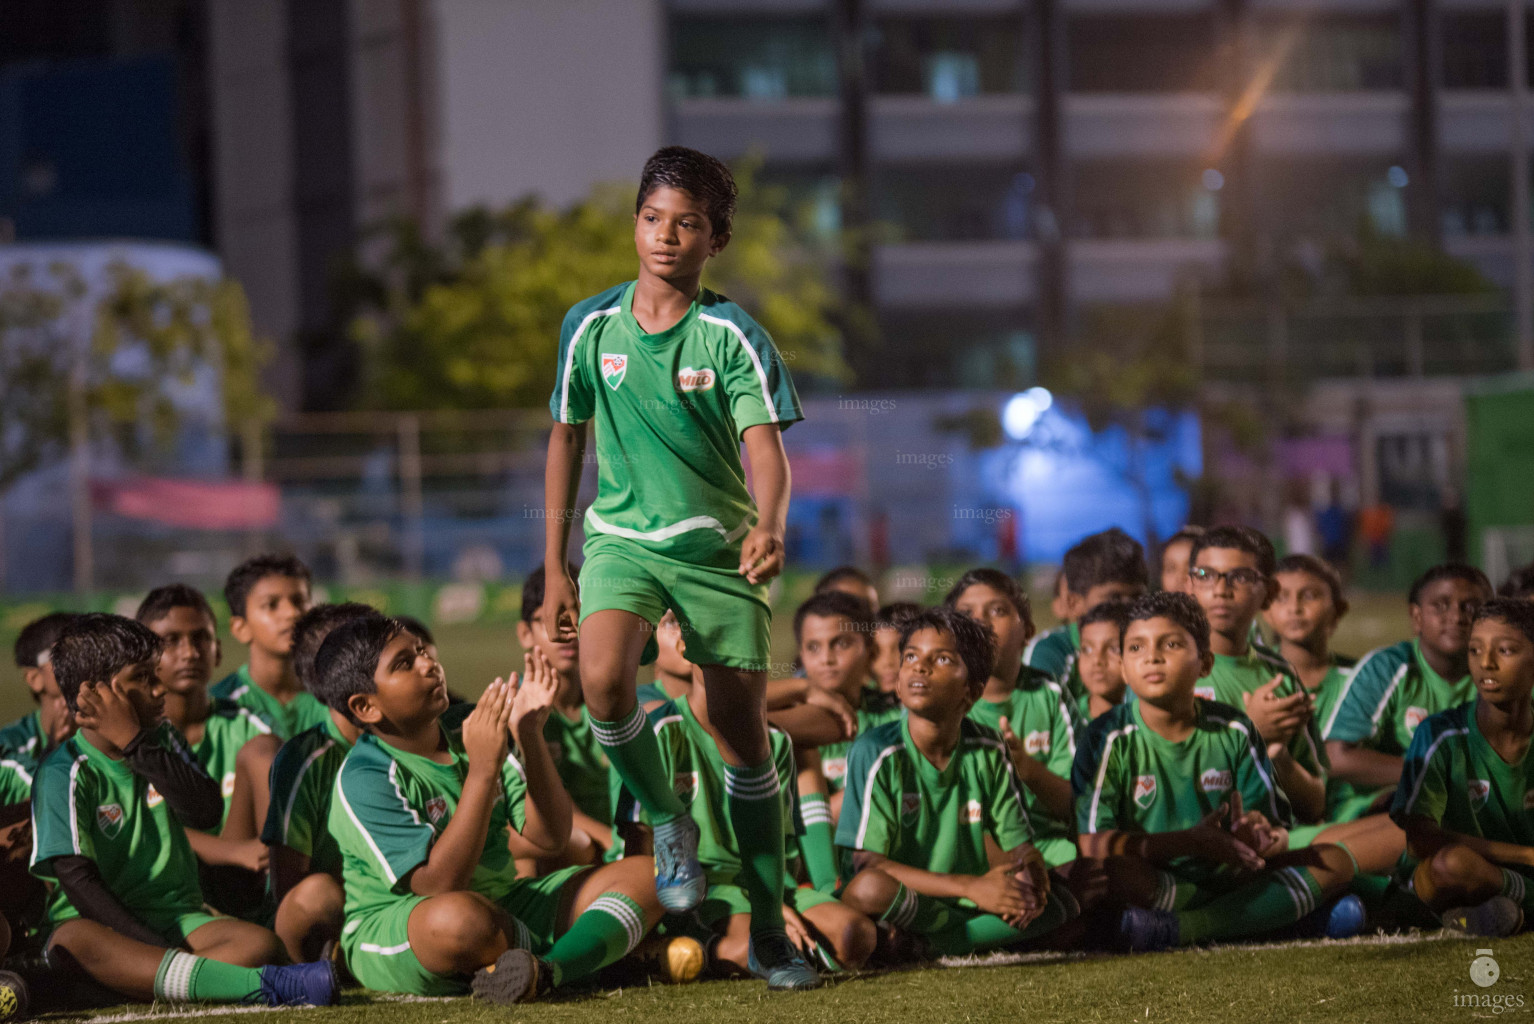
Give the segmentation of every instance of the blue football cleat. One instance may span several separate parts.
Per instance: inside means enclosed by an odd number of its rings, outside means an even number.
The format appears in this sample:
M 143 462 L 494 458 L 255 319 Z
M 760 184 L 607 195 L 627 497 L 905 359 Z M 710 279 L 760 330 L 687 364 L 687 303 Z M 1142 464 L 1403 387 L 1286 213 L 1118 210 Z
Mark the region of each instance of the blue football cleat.
M 657 897 L 663 908 L 670 913 L 683 913 L 693 910 L 702 902 L 707 890 L 707 881 L 698 859 L 699 827 L 690 817 L 683 815 L 653 829 L 655 881 Z
M 822 982 L 818 973 L 790 941 L 782 928 L 751 934 L 748 956 L 748 968 L 752 974 L 767 981 L 769 991 L 792 991 L 818 988 Z
M 326 960 L 290 965 L 267 966 L 260 969 L 261 988 L 253 1000 L 271 1006 L 329 1006 L 336 1002 L 339 990 L 339 985 L 333 961 Z
M 1173 912 L 1132 907 L 1127 907 L 1122 914 L 1120 924 L 1120 934 L 1129 952 L 1152 952 L 1174 948 L 1180 944 L 1180 931 L 1177 917 Z

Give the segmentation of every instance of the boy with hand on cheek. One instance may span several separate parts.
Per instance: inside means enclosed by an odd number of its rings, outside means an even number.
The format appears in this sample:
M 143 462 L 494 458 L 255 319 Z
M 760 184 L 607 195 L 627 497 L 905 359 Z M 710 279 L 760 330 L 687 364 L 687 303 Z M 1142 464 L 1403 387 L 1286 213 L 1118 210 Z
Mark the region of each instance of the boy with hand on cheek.
M 1416 895 L 1442 916 L 1443 924 L 1478 936 L 1501 937 L 1520 931 L 1534 912 L 1534 755 L 1530 751 L 1534 730 L 1534 602 L 1506 598 L 1489 601 L 1477 611 L 1469 644 L 1469 662 L 1477 693 L 1475 701 L 1428 717 L 1414 734 L 1389 814 L 1407 833 L 1410 855 L 1401 874 L 1410 873 Z
M 224 591 L 231 615 L 230 628 L 236 640 L 249 647 L 249 661 L 212 688 L 213 697 L 234 702 L 266 720 L 281 741 L 325 722 L 329 714 L 322 704 L 302 688 L 292 668 L 292 640 L 294 623 L 311 606 L 309 568 L 293 556 L 261 555 L 244 561 L 229 574 Z
M 1188 595 L 1162 592 L 1142 598 L 1129 608 L 1122 643 L 1123 675 L 1137 697 L 1093 721 L 1078 752 L 1073 775 L 1081 856 L 1104 862 L 1110 900 L 1126 906 L 1120 922 L 1120 939 L 1133 952 L 1259 934 L 1295 923 L 1344 890 L 1354 873 L 1349 854 L 1338 846 L 1319 846 L 1286 854 L 1290 809 L 1252 722 L 1234 708 L 1196 696 L 1196 684 L 1213 662 L 1208 622 L 1198 604 Z M 1328 934 L 1338 938 L 1363 927 L 1362 907 L 1356 897 L 1346 896 L 1328 912 Z
M 952 608 L 934 608 L 908 620 L 903 629 L 903 663 L 897 691 L 908 714 L 859 737 L 850 754 L 847 795 L 836 838 L 847 861 L 842 901 L 881 923 L 882 941 L 892 942 L 902 935 L 919 937 L 936 955 L 966 955 L 1043 937 L 1076 915 L 1076 903 L 1063 886 L 1053 887 L 1044 859 L 1032 844 L 1032 833 L 1014 763 L 997 732 L 967 717 L 991 674 L 997 645 L 990 628 Z M 987 836 L 1000 848 L 1005 862 L 993 867 L 987 853 Z
M 1276 596 L 1264 613 L 1267 622 L 1279 638 L 1279 654 L 1313 697 L 1315 722 L 1326 722 L 1356 660 L 1332 651 L 1329 642 L 1350 606 L 1343 595 L 1342 578 L 1331 565 L 1311 555 L 1299 554 L 1279 559 L 1274 575 L 1277 586 Z
M 490 1002 L 507 1004 L 531 1000 L 559 985 L 588 975 L 631 952 L 660 917 L 648 858 L 635 857 L 598 868 L 573 866 L 536 879 L 518 878 L 513 857 L 539 858 L 562 854 L 571 836 L 572 806 L 542 735 L 554 699 L 556 675 L 538 648 L 524 655 L 524 677 L 493 682 L 459 727 L 449 729 L 443 719 L 450 705 L 444 672 L 420 640 L 392 619 L 377 615 L 345 622 L 326 637 L 315 662 L 329 704 L 364 730 L 338 774 L 329 825 L 342 852 L 347 914 L 340 942 L 354 977 L 367 988 L 419 995 L 473 994 Z M 522 759 L 511 755 L 513 738 Z

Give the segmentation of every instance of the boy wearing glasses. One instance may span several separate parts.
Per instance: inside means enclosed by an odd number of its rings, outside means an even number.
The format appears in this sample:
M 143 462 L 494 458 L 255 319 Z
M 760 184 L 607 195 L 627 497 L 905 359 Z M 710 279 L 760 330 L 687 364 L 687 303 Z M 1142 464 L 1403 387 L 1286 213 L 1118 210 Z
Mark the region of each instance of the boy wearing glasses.
M 1213 665 L 1194 690 L 1198 696 L 1243 709 L 1258 729 L 1277 774 L 1276 780 L 1290 799 L 1296 819 L 1305 823 L 1319 821 L 1325 814 L 1327 761 L 1314 718 L 1312 697 L 1283 659 L 1250 644 L 1252 624 L 1277 594 L 1275 550 L 1262 533 L 1240 525 L 1212 528 L 1194 541 L 1188 569 L 1193 594 L 1210 622 Z

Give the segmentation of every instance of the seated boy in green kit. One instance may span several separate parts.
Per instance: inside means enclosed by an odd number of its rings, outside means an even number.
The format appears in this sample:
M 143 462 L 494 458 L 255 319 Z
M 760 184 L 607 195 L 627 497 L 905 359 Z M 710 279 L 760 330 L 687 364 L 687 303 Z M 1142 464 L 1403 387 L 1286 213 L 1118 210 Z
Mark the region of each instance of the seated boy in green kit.
M 1525 928 L 1534 909 L 1534 710 L 1534 602 L 1501 597 L 1484 604 L 1476 613 L 1469 644 L 1469 667 L 1478 694 L 1472 702 L 1430 716 L 1415 730 L 1389 814 L 1405 831 L 1410 844 L 1399 873 L 1412 879 L 1413 890 L 1449 926 L 1478 936 L 1503 937 Z
M 1136 698 L 1101 716 L 1088 727 L 1072 772 L 1081 855 L 1104 863 L 1110 900 L 1123 906 L 1119 937 L 1132 952 L 1257 935 L 1300 921 L 1346 888 L 1355 871 L 1346 849 L 1328 844 L 1286 853 L 1291 811 L 1252 720 L 1233 708 L 1195 695 L 1196 686 L 1213 662 L 1209 624 L 1198 602 L 1186 594 L 1162 592 L 1142 597 L 1129 608 L 1122 643 L 1123 673 Z M 1346 896 L 1328 911 L 1327 933 L 1334 938 L 1356 933 L 1364 924 L 1358 897 Z
M 1120 646 L 1125 602 L 1109 601 L 1090 608 L 1078 621 L 1080 647 L 1076 666 L 1084 689 L 1089 696 L 1085 722 L 1093 720 L 1123 703 L 1127 695 L 1127 688 L 1123 678 Z
M 363 729 L 337 776 L 329 823 L 342 855 L 347 913 L 340 943 L 353 977 L 370 989 L 421 995 L 465 993 L 501 1004 L 531 1000 L 549 989 L 591 974 L 630 952 L 661 917 L 650 858 L 634 857 L 598 868 L 574 866 L 537 879 L 518 878 L 513 858 L 555 856 L 566 848 L 571 832 L 572 802 L 562 786 L 542 733 L 556 686 L 553 669 L 537 650 L 525 654 L 523 679 L 495 680 L 467 716 L 448 718 L 449 700 L 443 668 L 399 622 L 377 615 L 346 622 L 327 635 L 316 658 L 316 675 L 326 703 Z
M 997 731 L 1006 740 L 1024 790 L 1024 805 L 1033 833 L 1033 844 L 1051 868 L 1076 859 L 1069 778 L 1079 724 L 1075 702 L 1067 699 L 1058 683 L 1022 663 L 1022 652 L 1034 630 L 1028 598 L 1012 578 L 995 569 L 981 568 L 967 571 L 949 591 L 944 604 L 989 627 L 998 642 L 995 662 L 980 697 L 969 710 L 969 717 Z
M 236 640 L 248 646 L 248 661 L 212 687 L 213 697 L 232 701 L 265 719 L 282 741 L 326 721 L 328 710 L 301 686 L 292 668 L 293 626 L 311 604 L 309 568 L 294 556 L 261 555 L 242 562 L 229 574 L 223 591 L 230 610 L 230 629 Z
M 930 609 L 907 620 L 902 630 L 902 666 L 897 688 L 906 716 L 875 728 L 855 741 L 849 759 L 847 794 L 836 840 L 847 862 L 842 901 L 879 922 L 885 945 L 899 945 L 901 937 L 914 938 L 936 955 L 963 955 L 1012 945 L 1044 936 L 1077 915 L 1077 905 L 1064 886 L 1052 887 L 1047 866 L 1032 842 L 1032 833 L 1015 767 L 999 734 L 967 716 L 991 675 L 997 641 L 990 629 L 969 616 L 947 607 Z M 987 854 L 987 837 L 1000 849 L 1004 861 L 993 867 Z
M 50 906 L 49 963 L 79 970 L 98 983 L 130 998 L 327 1005 L 334 1001 L 338 985 L 330 962 L 281 967 L 282 947 L 274 933 L 250 923 L 205 913 L 194 856 L 184 828 L 212 829 L 224 813 L 219 784 L 201 768 L 183 738 L 162 719 L 163 698 L 156 672 L 162 640 L 142 624 L 116 615 L 83 615 L 67 627 L 52 649 L 59 684 L 77 719 L 78 733 L 53 751 L 39 769 L 34 790 L 36 837 L 32 870 L 58 884 Z

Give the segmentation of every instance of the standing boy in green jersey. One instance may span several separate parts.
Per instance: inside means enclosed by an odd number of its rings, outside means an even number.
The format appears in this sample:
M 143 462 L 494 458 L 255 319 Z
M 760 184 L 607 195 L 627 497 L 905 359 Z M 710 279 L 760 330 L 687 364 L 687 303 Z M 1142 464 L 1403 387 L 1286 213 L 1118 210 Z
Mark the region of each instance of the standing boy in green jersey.
M 34 873 L 58 883 L 50 908 L 49 962 L 82 970 L 98 983 L 129 998 L 329 1005 L 338 991 L 330 962 L 276 967 L 284 955 L 276 935 L 251 923 L 207 914 L 186 827 L 213 829 L 224 813 L 219 785 L 200 767 L 180 734 L 162 719 L 163 697 L 156 672 L 162 641 L 143 624 L 119 616 L 94 614 L 79 617 L 67 627 L 52 649 L 59 682 L 80 730 L 50 755 L 37 772 L 34 796 L 35 820 Z
M 1022 650 L 1034 631 L 1029 600 L 1011 577 L 995 569 L 981 568 L 967 571 L 947 593 L 945 605 L 989 627 L 998 642 L 995 662 L 982 692 L 969 711 L 970 718 L 997 731 L 1007 743 L 1024 790 L 1024 805 L 1033 833 L 1033 844 L 1051 868 L 1075 859 L 1069 775 L 1076 748 L 1077 714 L 1074 702 L 1067 699 L 1057 682 L 1021 664 Z
M 270 851 L 271 894 L 277 906 L 273 927 L 294 961 L 320 958 L 327 943 L 338 942 L 344 921 L 341 853 L 329 828 L 329 815 L 336 775 L 362 730 L 342 713 L 330 709 L 327 722 L 303 731 L 283 744 L 271 768 L 271 799 L 260 839 Z M 316 605 L 300 616 L 293 629 L 293 666 L 306 691 L 317 696 L 321 691 L 315 675 L 315 660 L 321 645 L 332 630 L 354 619 L 378 614 L 374 608 L 358 603 Z
M 1108 600 L 1130 600 L 1146 592 L 1149 580 L 1143 546 L 1117 527 L 1086 537 L 1066 552 L 1063 563 L 1065 622 L 1060 626 L 1036 637 L 1026 646 L 1023 657 L 1024 664 L 1045 674 L 1056 681 L 1075 704 L 1079 717 L 1086 718 L 1090 698 L 1082 686 L 1075 662 L 1080 643 L 1079 632 L 1075 620 L 1089 609 Z
M 1287 796 L 1298 820 L 1307 823 L 1319 821 L 1325 814 L 1327 766 L 1309 694 L 1283 660 L 1251 644 L 1252 625 L 1276 593 L 1274 548 L 1263 534 L 1245 526 L 1219 526 L 1206 531 L 1193 544 L 1190 573 L 1194 595 L 1210 624 L 1213 664 L 1195 691 L 1198 696 L 1242 709 L 1256 726 L 1277 772 L 1276 781 Z
M 1469 645 L 1469 663 L 1477 694 L 1475 701 L 1431 716 L 1419 726 L 1410 744 L 1389 815 L 1407 832 L 1410 857 L 1403 862 L 1403 874 L 1410 873 L 1417 896 L 1442 916 L 1443 924 L 1475 935 L 1501 937 L 1522 929 L 1534 914 L 1534 754 L 1529 750 L 1534 733 L 1534 602 L 1506 598 L 1489 601 L 1477 611 Z
M 1161 592 L 1141 598 L 1129 609 L 1121 648 L 1124 674 L 1136 698 L 1093 721 L 1078 752 L 1073 777 L 1081 855 L 1104 863 L 1110 900 L 1125 907 L 1120 925 L 1120 938 L 1133 952 L 1256 935 L 1300 921 L 1346 887 L 1355 872 L 1347 851 L 1329 844 L 1286 853 L 1289 805 L 1253 723 L 1235 708 L 1196 696 L 1196 686 L 1213 662 L 1208 621 L 1198 603 L 1186 594 Z M 1328 929 L 1333 938 L 1356 932 L 1363 924 L 1362 903 L 1348 895 L 1329 911 Z
M 544 626 L 543 611 L 545 573 L 541 564 L 530 572 L 523 587 L 517 637 L 524 650 L 539 649 L 552 666 L 557 678 L 554 705 L 543 732 L 563 785 L 574 802 L 574 830 L 569 848 L 565 851 L 566 863 L 597 863 L 604 859 L 613 844 L 610 774 L 608 759 L 591 728 L 580 681 L 577 638 L 560 641 L 552 640 Z
M 328 823 L 342 854 L 347 915 L 340 944 L 351 972 L 365 988 L 418 995 L 452 995 L 472 990 L 478 998 L 502 1004 L 528 1001 L 562 984 L 587 976 L 631 952 L 660 917 L 648 859 L 638 857 L 595 868 L 575 866 L 535 879 L 518 878 L 514 857 L 547 857 L 561 852 L 569 842 L 572 807 L 542 736 L 553 698 L 556 676 L 539 649 L 524 653 L 524 675 L 493 681 L 467 716 L 445 715 L 450 705 L 443 668 L 398 621 L 378 615 L 348 621 L 328 634 L 317 655 L 316 674 L 327 704 L 364 729 L 338 774 Z
M 51 646 L 64 629 L 75 617 L 74 613 L 54 612 L 28 623 L 18 635 L 14 649 L 16 665 L 22 670 L 23 680 L 38 708 L 0 730 L 0 757 L 9 757 L 23 764 L 38 764 L 45 755 L 73 732 L 74 724 L 57 686 L 51 662 Z
M 1326 722 L 1356 660 L 1331 650 L 1331 638 L 1349 608 L 1339 573 L 1331 565 L 1312 555 L 1296 554 L 1279 560 L 1275 570 L 1276 596 L 1263 615 L 1279 639 L 1278 653 L 1311 695 L 1314 703 L 1314 719 L 1318 724 Z
M 183 584 L 172 584 L 152 590 L 139 605 L 135 618 L 160 637 L 163 645 L 157 673 L 164 698 L 166 719 L 187 742 L 199 764 L 221 787 L 224 809 L 220 823 L 211 830 L 188 829 L 188 839 L 198 857 L 201 884 L 210 905 L 224 913 L 244 917 L 260 912 L 267 886 L 268 849 L 258 838 L 268 810 L 270 767 L 280 745 L 265 722 L 237 704 L 209 696 L 209 681 L 221 657 L 213 611 L 200 591 Z
M 903 628 L 903 663 L 897 689 L 907 714 L 858 738 L 850 755 L 847 798 L 836 836 L 848 863 L 842 901 L 880 922 L 885 943 L 898 945 L 901 935 L 920 938 L 936 955 L 964 955 L 1017 944 L 1046 934 L 1076 915 L 1076 904 L 1063 885 L 1052 887 L 1048 869 L 1032 842 L 1032 832 L 1013 761 L 999 735 L 966 715 L 991 676 L 996 647 L 993 633 L 978 621 L 950 608 L 934 608 L 908 620 Z M 1005 861 L 993 867 L 987 852 L 987 837 L 1000 849 Z
M 232 701 L 266 720 L 280 740 L 286 740 L 304 730 L 324 723 L 328 716 L 326 708 L 301 687 L 292 666 L 292 632 L 295 621 L 311 606 L 311 575 L 307 566 L 294 556 L 262 555 L 244 561 L 229 574 L 223 591 L 230 610 L 230 629 L 235 638 L 249 648 L 249 661 L 211 688 L 213 697 Z
M 1126 686 L 1122 672 L 1120 644 L 1126 606 L 1124 602 L 1111 601 L 1099 604 L 1084 614 L 1077 624 L 1081 643 L 1077 661 L 1078 672 L 1089 699 L 1086 721 L 1091 721 L 1123 703 L 1126 697 Z
M 1430 568 L 1414 582 L 1407 597 L 1415 639 L 1375 650 L 1362 658 L 1345 683 L 1322 730 L 1335 781 L 1330 794 L 1329 819 L 1346 821 L 1384 810 L 1403 770 L 1403 757 L 1419 724 L 1434 713 L 1462 705 L 1476 695 L 1466 656 L 1474 611 L 1492 596 L 1491 586 L 1482 571 L 1461 563 L 1444 563 Z
M 562 330 L 546 478 L 545 622 L 561 642 L 581 631 L 581 678 L 593 727 L 615 770 L 644 807 L 655 827 L 656 889 L 663 905 L 677 913 L 697 906 L 707 886 L 696 854 L 697 830 L 661 766 L 659 749 L 635 696 L 636 672 L 654 657 L 653 628 L 668 608 L 676 611 L 692 661 L 700 666 L 725 763 L 743 863 L 741 886 L 753 898 L 753 947 L 771 988 L 814 988 L 817 975 L 788 941 L 782 922 L 783 826 L 764 712 L 770 617 L 766 583 L 781 571 L 790 479 L 780 431 L 803 417 L 787 368 L 765 331 L 735 303 L 700 286 L 704 264 L 728 244 L 737 192 L 726 166 L 698 151 L 670 146 L 649 158 L 641 178 L 634 221 L 639 277 L 573 307 Z M 584 515 L 585 552 L 580 596 L 566 570 L 566 551 L 590 420 L 595 422 L 599 469 L 598 496 Z M 756 499 L 748 492 L 739 450 L 745 442 Z

